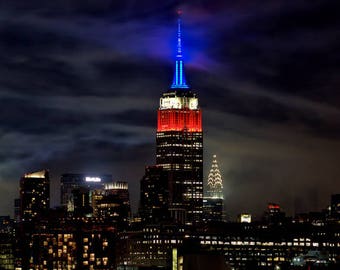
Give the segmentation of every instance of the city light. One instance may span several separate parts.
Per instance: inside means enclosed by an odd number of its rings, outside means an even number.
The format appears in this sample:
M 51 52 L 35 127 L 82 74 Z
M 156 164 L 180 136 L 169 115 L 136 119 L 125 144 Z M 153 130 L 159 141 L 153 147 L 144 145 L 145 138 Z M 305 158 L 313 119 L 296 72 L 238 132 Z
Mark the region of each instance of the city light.
M 99 177 L 85 177 L 85 181 L 88 182 L 101 182 L 101 178 Z

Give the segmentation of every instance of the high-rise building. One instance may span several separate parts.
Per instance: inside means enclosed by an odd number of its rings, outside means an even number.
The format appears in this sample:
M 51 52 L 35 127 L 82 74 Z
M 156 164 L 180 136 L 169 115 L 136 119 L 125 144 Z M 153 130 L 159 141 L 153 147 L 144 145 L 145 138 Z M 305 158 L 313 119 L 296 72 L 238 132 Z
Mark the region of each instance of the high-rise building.
M 77 187 L 72 190 L 72 202 L 70 201 L 67 208 L 68 212 L 75 216 L 76 217 L 83 217 L 88 216 L 86 217 L 91 217 L 93 213 L 92 203 L 91 196 L 91 192 L 89 188 L 85 187 Z
M 213 159 L 211 168 L 208 177 L 207 189 L 207 193 L 208 197 L 216 198 L 224 200 L 223 199 L 223 183 L 221 174 L 217 161 L 216 155 L 213 155 Z
M 92 199 L 93 211 L 94 217 L 99 217 L 104 219 L 110 222 L 115 222 L 118 228 L 126 229 L 129 223 L 131 214 L 130 200 L 129 198 L 128 183 L 126 182 L 119 181 L 111 184 L 105 185 L 104 189 L 96 190 L 92 193 Z
M 109 184 L 113 182 L 112 179 L 112 175 L 108 174 L 92 175 L 94 174 L 75 174 L 70 173 L 61 175 L 60 186 L 60 194 L 61 206 L 65 207 L 70 212 L 74 212 L 75 202 L 75 195 L 79 195 L 86 190 L 91 191 L 104 188 L 105 184 Z M 90 194 L 87 195 L 83 194 L 81 197 L 85 198 L 87 196 L 89 201 L 82 203 L 84 206 L 88 204 L 91 205 L 91 201 Z
M 207 181 L 207 188 L 206 197 L 204 197 L 203 203 L 204 221 L 223 221 L 223 206 L 224 202 L 223 193 L 223 183 L 221 173 L 218 166 L 216 155 L 213 155 L 213 159 L 211 169 L 210 169 Z
M 14 266 L 15 257 L 14 256 L 15 243 L 13 235 L 4 232 L 0 232 L 0 269 L 15 269 Z
M 140 183 L 140 207 L 139 211 L 143 222 L 148 223 L 157 223 L 164 220 L 168 219 L 169 212 L 168 211 L 168 175 L 166 171 L 160 166 L 147 166 L 145 169 L 145 174 L 142 179 Z
M 203 209 L 203 143 L 202 120 L 202 113 L 198 103 L 198 98 L 187 83 L 185 78 L 182 44 L 181 20 L 179 16 L 178 20 L 177 43 L 177 51 L 175 65 L 174 78 L 169 90 L 164 93 L 160 99 L 160 106 L 158 110 L 158 122 L 156 140 L 156 164 L 162 167 L 168 174 L 168 190 L 169 194 L 168 198 L 169 208 L 172 217 L 180 222 L 191 223 L 201 220 Z
M 280 205 L 276 203 L 268 203 L 267 207 L 267 211 L 265 212 L 263 217 L 264 221 L 265 222 L 270 225 L 280 225 L 284 223 L 285 221 L 286 215 L 285 217 L 285 212 L 282 211 Z
M 50 206 L 50 185 L 49 174 L 47 170 L 44 170 L 32 173 L 28 173 L 23 176 L 20 181 L 20 218 L 24 221 L 28 221 L 40 216 L 48 210 Z

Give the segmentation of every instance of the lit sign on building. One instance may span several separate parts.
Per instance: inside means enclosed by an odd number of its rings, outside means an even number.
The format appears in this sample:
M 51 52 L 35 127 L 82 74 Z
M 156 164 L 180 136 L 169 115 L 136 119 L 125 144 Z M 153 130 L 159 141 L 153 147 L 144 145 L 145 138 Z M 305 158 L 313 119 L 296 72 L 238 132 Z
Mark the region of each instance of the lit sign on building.
M 97 177 L 85 177 L 85 181 L 88 182 L 101 182 L 101 178 Z

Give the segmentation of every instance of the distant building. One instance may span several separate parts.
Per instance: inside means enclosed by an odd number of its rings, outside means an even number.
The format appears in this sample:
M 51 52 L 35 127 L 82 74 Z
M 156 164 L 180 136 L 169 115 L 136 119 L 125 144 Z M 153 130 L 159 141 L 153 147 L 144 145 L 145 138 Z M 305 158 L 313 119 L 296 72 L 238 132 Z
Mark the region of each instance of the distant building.
M 50 183 L 49 174 L 47 170 L 44 170 L 32 173 L 28 173 L 23 176 L 20 181 L 20 216 L 21 220 L 28 221 L 38 217 L 46 213 L 50 206 Z
M 14 220 L 9 217 L 11 216 L 0 216 L 0 233 L 5 233 L 12 234 L 13 230 L 14 222 Z
M 119 229 L 126 229 L 129 224 L 131 215 L 130 198 L 129 199 L 128 183 L 124 182 L 114 182 L 113 184 L 109 184 L 105 185 L 104 189 L 96 190 L 92 193 L 93 216 L 104 219 L 108 222 L 114 222 Z
M 145 174 L 142 179 L 140 183 L 140 205 L 139 212 L 143 222 L 148 224 L 153 223 L 157 223 L 168 219 L 169 215 L 168 206 L 169 208 L 168 199 L 168 172 L 164 170 L 161 166 L 147 166 L 145 169 Z
M 204 213 L 203 217 L 205 221 L 223 221 L 223 207 L 224 203 L 223 190 L 223 182 L 220 170 L 219 169 L 216 157 L 216 155 L 213 155 L 213 159 L 211 168 L 208 176 L 207 183 L 207 193 L 206 191 L 207 196 L 203 200 L 203 213 Z
M 199 250 L 194 252 L 190 247 L 189 251 L 181 251 L 182 248 L 179 249 L 175 248 L 172 251 L 172 270 L 193 270 L 191 269 L 200 270 L 212 270 L 210 269 L 219 270 L 231 270 L 230 266 L 226 262 L 223 255 L 219 253 L 213 253 L 205 251 L 205 252 Z
M 67 210 L 77 217 L 86 217 L 84 216 L 91 217 L 93 213 L 91 194 L 90 189 L 86 187 L 77 187 L 72 190 L 72 201 L 69 201 L 68 205 Z
M 223 195 L 223 182 L 220 170 L 218 164 L 217 160 L 216 155 L 213 155 L 213 159 L 207 182 L 207 196 L 211 198 L 218 198 L 223 200 L 224 196 Z
M 27 247 L 30 247 L 28 253 L 26 254 L 29 264 L 15 269 L 80 269 L 84 270 L 99 269 L 107 270 L 114 269 L 115 259 L 115 233 L 110 223 L 102 223 L 100 219 L 86 218 L 77 218 L 73 219 L 50 220 L 47 226 L 40 226 L 39 230 L 33 232 L 27 240 Z
M 267 208 L 267 210 L 264 215 L 264 222 L 270 225 L 281 225 L 285 222 L 286 216 L 284 212 L 282 211 L 281 210 L 280 205 L 275 203 L 268 203 Z
M 251 214 L 247 213 L 243 213 L 239 215 L 238 216 L 237 222 L 238 221 L 240 223 L 250 223 L 252 222 L 252 218 Z
M 214 253 L 223 255 L 225 262 L 230 265 L 232 269 L 241 269 L 248 270 L 259 269 L 264 270 L 287 269 L 294 257 L 316 250 L 327 252 L 328 256 L 327 264 L 335 264 L 335 260 L 339 255 L 340 239 L 339 224 L 333 225 L 315 226 L 311 224 L 293 224 L 278 226 L 269 226 L 255 222 L 253 223 L 208 223 L 201 227 L 179 226 L 167 226 L 163 224 L 150 226 L 146 226 L 141 230 L 122 232 L 118 234 L 117 262 L 117 269 L 168 269 L 172 266 L 177 266 L 177 270 L 185 268 L 185 254 L 179 251 L 186 247 L 188 255 L 194 255 L 188 257 L 189 269 L 201 269 L 194 265 L 200 260 L 195 255 L 199 254 Z M 215 261 L 210 264 L 217 269 L 224 264 L 215 265 Z M 206 262 L 202 262 L 199 267 L 207 267 Z M 174 249 L 177 249 L 178 253 L 174 255 Z M 322 268 L 326 269 L 340 269 L 338 268 Z
M 74 194 L 78 194 L 82 189 L 83 193 L 85 190 L 92 191 L 98 189 L 104 189 L 105 184 L 109 184 L 113 182 L 112 179 L 112 175 L 108 174 L 73 174 L 70 173 L 61 175 L 60 186 L 60 194 L 61 206 L 65 207 L 70 212 L 74 212 L 75 202 Z M 90 197 L 88 199 L 90 205 Z M 86 205 L 87 202 L 82 204 Z
M 331 216 L 333 219 L 340 220 L 340 194 L 335 194 L 331 195 Z
M 20 198 L 16 198 L 15 200 L 14 198 L 14 219 L 16 222 L 20 222 L 20 218 L 21 204 Z
M 328 252 L 321 252 L 317 250 L 308 250 L 307 253 L 297 256 L 292 259 L 291 264 L 294 267 L 298 267 L 303 268 L 301 267 L 306 267 L 305 269 L 316 269 L 314 268 L 320 269 L 320 268 L 324 269 L 328 269 L 331 264 L 332 266 L 332 261 L 330 260 Z
M 203 217 L 205 221 L 223 221 L 223 199 L 219 198 L 209 197 L 204 197 L 203 202 L 203 213 L 204 213 Z

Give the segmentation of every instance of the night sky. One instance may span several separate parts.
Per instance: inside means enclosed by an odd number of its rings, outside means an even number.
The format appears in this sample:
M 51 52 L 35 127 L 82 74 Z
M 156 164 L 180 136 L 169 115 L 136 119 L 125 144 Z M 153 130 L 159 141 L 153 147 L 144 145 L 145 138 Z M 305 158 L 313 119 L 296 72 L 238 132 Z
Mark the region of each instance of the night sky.
M 13 199 L 19 196 L 19 180 L 23 173 L 49 168 L 52 179 L 52 207 L 59 201 L 58 181 L 61 173 L 111 173 L 115 180 L 128 181 L 134 210 L 138 207 L 140 180 L 144 172 L 144 166 L 155 164 L 156 113 L 161 94 L 167 90 L 172 80 L 176 41 L 176 9 L 180 6 L 183 11 L 183 49 L 185 56 L 187 80 L 197 94 L 203 112 L 205 180 L 212 160 L 212 155 L 216 154 L 223 174 L 226 211 L 231 218 L 244 211 L 260 216 L 268 202 L 277 202 L 288 213 L 320 210 L 328 205 L 331 193 L 340 193 L 340 15 L 340 1 L 321 0 L 317 1 L 258 0 L 230 1 L 193 0 L 180 3 L 176 1 L 57 0 L 53 1 L 37 0 L 2 0 L 0 7 L 0 215 L 13 214 Z

